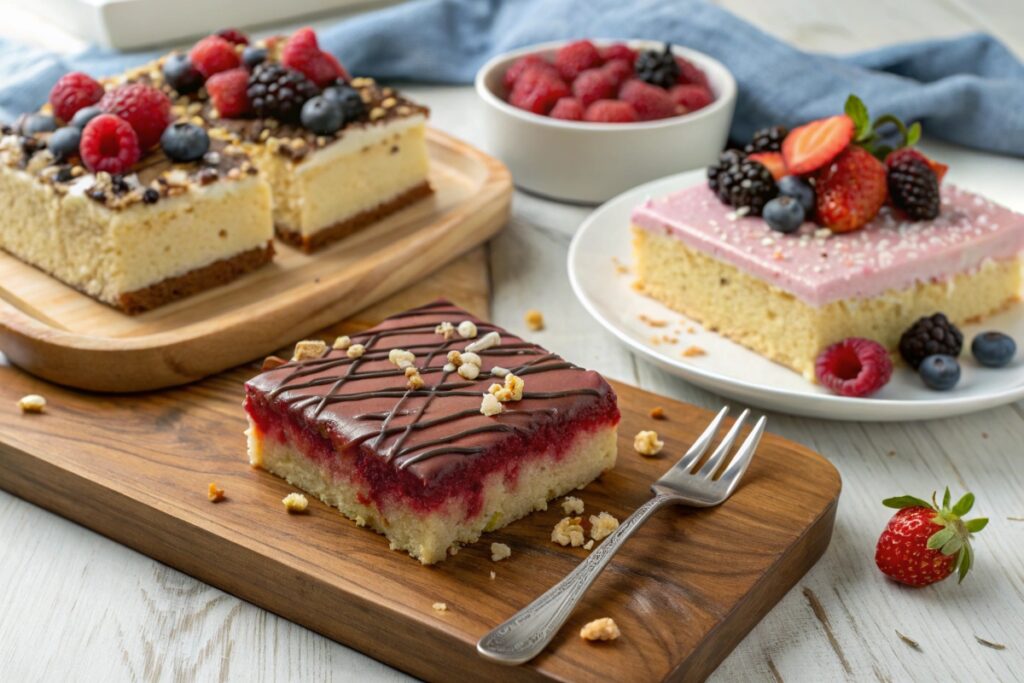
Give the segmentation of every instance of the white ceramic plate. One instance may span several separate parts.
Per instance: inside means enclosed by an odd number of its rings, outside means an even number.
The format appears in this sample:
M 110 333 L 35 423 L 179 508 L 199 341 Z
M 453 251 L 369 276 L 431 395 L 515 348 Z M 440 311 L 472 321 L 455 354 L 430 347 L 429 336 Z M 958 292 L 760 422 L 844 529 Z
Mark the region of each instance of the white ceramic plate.
M 965 327 L 965 351 L 960 357 L 963 372 L 960 383 L 951 391 L 939 392 L 927 389 L 912 370 L 898 366 L 890 383 L 871 398 L 850 398 L 834 395 L 794 372 L 702 327 L 631 288 L 635 276 L 616 272 L 615 258 L 628 265 L 630 249 L 629 218 L 632 208 L 648 197 L 656 197 L 705 181 L 702 169 L 651 182 L 629 191 L 602 205 L 582 224 L 569 249 L 568 270 L 573 289 L 586 310 L 633 351 L 667 371 L 714 392 L 770 410 L 830 419 L 864 421 L 893 421 L 941 418 L 980 410 L 1024 399 L 1024 304 L 986 320 L 982 325 Z M 936 156 L 951 163 L 950 179 L 969 189 L 978 191 L 1017 210 L 1024 208 L 1013 187 L 1020 187 L 1024 174 L 1024 163 L 995 158 L 998 164 L 1006 164 L 1009 175 L 987 167 L 982 175 L 989 187 L 981 187 L 954 174 L 957 164 L 946 151 Z M 968 344 L 975 333 L 990 329 L 1008 332 L 1018 343 L 1018 355 L 1010 366 L 1000 369 L 983 368 L 972 359 Z M 668 327 L 656 329 L 639 319 L 642 314 L 656 320 L 670 320 Z M 704 349 L 707 355 L 683 357 L 682 350 L 692 345 Z M 663 335 L 678 337 L 678 343 L 651 341 Z M 969 166 L 983 155 L 964 155 Z

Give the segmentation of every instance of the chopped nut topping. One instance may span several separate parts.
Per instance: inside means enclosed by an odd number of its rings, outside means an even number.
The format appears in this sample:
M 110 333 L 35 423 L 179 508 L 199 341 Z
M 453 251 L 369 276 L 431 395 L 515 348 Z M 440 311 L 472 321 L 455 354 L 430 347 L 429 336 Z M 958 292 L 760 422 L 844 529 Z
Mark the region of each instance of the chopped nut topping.
M 468 363 L 464 363 L 458 367 L 457 371 L 460 376 L 468 380 L 474 380 L 480 375 L 480 368 L 476 365 Z
M 208 497 L 209 501 L 216 503 L 225 499 L 225 491 L 217 487 L 217 486 L 214 482 L 210 482 L 208 486 Z
M 265 358 L 261 366 L 261 371 L 265 372 L 276 368 L 287 363 L 286 360 L 274 355 L 270 355 Z
M 296 344 L 291 361 L 302 361 L 318 359 L 322 357 L 326 354 L 328 349 L 326 343 L 321 340 L 303 340 Z
M 453 363 L 446 363 L 442 368 L 444 372 L 449 372 L 447 373 L 455 372 L 457 368 Z
M 651 418 L 658 420 L 663 420 L 667 419 L 664 409 L 660 406 L 656 406 L 650 410 L 649 414 Z
M 484 394 L 481 404 L 480 412 L 484 415 L 489 417 L 500 414 L 503 410 L 503 405 L 496 397 L 491 394 Z
M 420 374 L 419 369 L 413 366 L 409 366 L 404 369 L 404 375 L 408 378 Z
M 493 366 L 490 371 L 491 376 L 504 377 L 510 373 L 508 369 L 498 366 Z
M 349 348 L 351 344 L 351 338 L 343 335 L 336 338 L 332 346 L 332 348 L 340 350 L 344 350 Z
M 45 398 L 43 396 L 35 394 L 31 394 L 22 397 L 18 402 L 19 407 L 23 413 L 42 413 L 47 403 Z
M 370 120 L 374 121 L 384 117 L 386 115 L 386 111 L 380 107 L 375 107 L 371 109 L 369 116 Z
M 595 541 L 592 539 L 586 542 L 583 547 L 584 549 L 589 551 L 593 548 Z
M 381 101 L 381 106 L 386 109 L 394 108 L 397 104 L 397 100 L 393 97 L 388 97 Z
M 447 604 L 443 602 L 435 602 L 432 606 L 433 610 L 440 612 L 444 612 L 448 610 Z
M 365 346 L 361 344 L 353 344 L 349 346 L 346 352 L 347 356 L 352 359 L 356 359 L 362 357 L 365 352 Z
M 451 350 L 447 355 L 447 359 L 449 363 L 456 367 L 462 366 L 463 362 L 461 353 L 457 350 Z
M 446 340 L 450 339 L 456 334 L 456 329 L 452 323 L 445 321 L 435 327 L 435 334 L 441 335 Z
M 464 321 L 460 322 L 457 328 L 458 334 L 463 338 L 475 338 L 478 332 L 476 324 L 468 319 Z
M 479 369 L 482 365 L 482 360 L 478 354 L 471 352 L 463 352 L 460 357 L 463 365 L 468 364 L 475 365 Z
M 491 544 L 490 548 L 492 561 L 497 562 L 511 556 L 511 550 L 509 546 L 503 543 L 498 543 L 496 542 Z
M 388 361 L 402 369 L 404 369 L 412 366 L 415 360 L 415 354 L 406 350 L 396 348 L 389 350 Z
M 552 531 L 551 540 L 559 545 L 566 546 L 579 547 L 583 545 L 585 540 L 581 517 L 565 517 L 556 524 Z
M 664 442 L 658 439 L 657 431 L 643 430 L 636 434 L 634 440 L 634 449 L 640 454 L 646 456 L 653 456 L 658 454 L 664 446 Z
M 293 491 L 281 500 L 287 512 L 292 513 L 301 513 L 307 510 L 308 504 L 308 500 L 305 495 Z
M 541 331 L 544 327 L 544 319 L 542 313 L 534 308 L 526 312 L 525 317 L 525 321 L 528 328 L 533 331 Z
M 501 339 L 499 333 L 492 331 L 487 333 L 475 341 L 468 344 L 465 348 L 465 352 L 478 352 L 483 351 L 501 344 Z
M 684 357 L 693 357 L 706 355 L 706 351 L 702 348 L 698 346 L 693 345 L 688 347 L 681 352 Z
M 582 514 L 584 511 L 584 503 L 581 499 L 572 496 L 568 496 L 560 503 L 565 514 Z
M 592 641 L 605 641 L 614 640 L 620 637 L 621 633 L 619 628 L 612 618 L 604 617 L 592 621 L 583 626 L 580 631 L 580 637 L 585 640 Z
M 590 535 L 593 540 L 599 541 L 606 537 L 618 528 L 619 524 L 619 520 L 607 512 L 602 511 L 597 515 L 590 515 L 591 528 Z
M 493 395 L 501 402 L 516 401 L 522 400 L 525 382 L 516 375 L 510 373 L 505 376 L 504 386 L 496 383 L 489 386 L 488 392 Z
M 407 387 L 411 390 L 415 391 L 421 389 L 426 385 L 421 375 L 417 372 L 413 374 L 408 376 Z

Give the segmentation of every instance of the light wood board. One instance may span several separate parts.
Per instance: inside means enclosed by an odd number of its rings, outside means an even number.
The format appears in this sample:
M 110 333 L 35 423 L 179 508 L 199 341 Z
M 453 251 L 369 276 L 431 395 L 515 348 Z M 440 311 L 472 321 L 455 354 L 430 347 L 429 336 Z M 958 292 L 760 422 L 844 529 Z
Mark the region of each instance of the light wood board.
M 455 258 L 490 238 L 506 224 L 512 189 L 510 176 L 503 165 L 480 151 L 433 129 L 427 135 L 434 195 L 310 256 L 277 241 L 275 262 L 229 284 L 137 316 L 127 316 L 80 293 L 0 251 L 0 348 L 13 363 L 51 381 L 88 390 L 121 392 L 147 390 L 189 382 L 261 356 L 356 311 L 441 268 Z
M 437 566 L 427 568 L 403 554 L 390 551 L 381 535 L 359 528 L 316 500 L 305 515 L 287 515 L 280 501 L 292 488 L 281 480 L 247 465 L 243 435 L 242 382 L 256 371 L 252 363 L 184 388 L 127 396 L 97 396 L 49 385 L 42 389 L 51 404 L 42 416 L 0 410 L 0 486 L 192 575 L 417 676 L 432 680 L 480 679 L 630 680 L 697 679 L 707 675 L 822 554 L 830 540 L 840 486 L 839 474 L 827 461 L 800 445 L 767 435 L 739 491 L 720 508 L 700 511 L 668 510 L 656 515 L 616 557 L 548 650 L 529 665 L 509 669 L 480 660 L 473 647 L 478 638 L 567 573 L 587 552 L 551 544 L 550 529 L 563 515 L 557 504 L 507 527 Z M 622 519 L 649 497 L 648 485 L 666 470 L 711 418 L 708 412 L 617 383 L 623 417 L 618 466 L 579 494 L 591 515 L 605 510 Z M 40 382 L 15 369 L 3 366 L 0 370 L 0 405 L 11 405 L 22 393 L 41 390 Z M 583 622 L 602 616 L 614 617 L 624 636 L 613 643 L 587 644 L 576 635 Z M 632 434 L 653 426 L 667 443 L 663 456 L 646 460 L 631 450 Z M 513 557 L 498 564 L 489 560 L 490 541 L 509 543 Z M 213 480 L 226 491 L 227 501 L 208 503 L 206 487 Z M 654 422 L 647 414 L 654 405 L 663 405 L 669 420 Z M 450 608 L 441 614 L 431 607 L 440 600 Z

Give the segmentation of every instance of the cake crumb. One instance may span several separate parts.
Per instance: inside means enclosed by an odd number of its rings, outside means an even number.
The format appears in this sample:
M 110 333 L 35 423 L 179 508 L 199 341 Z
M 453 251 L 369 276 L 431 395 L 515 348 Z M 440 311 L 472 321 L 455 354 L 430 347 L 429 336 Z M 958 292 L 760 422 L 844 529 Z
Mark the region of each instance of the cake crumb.
M 489 574 L 490 578 L 492 581 L 496 579 L 496 572 L 492 570 Z
M 584 503 L 581 499 L 572 496 L 568 496 L 560 503 L 565 514 L 582 514 L 584 511 Z
M 525 313 L 525 322 L 528 328 L 532 331 L 539 331 L 544 329 L 545 324 L 543 315 L 539 310 L 531 309 Z
M 503 404 L 492 394 L 488 393 L 483 395 L 480 411 L 483 415 L 490 417 L 500 414 L 503 410 Z
M 638 318 L 642 322 L 646 324 L 651 327 L 660 328 L 668 326 L 668 321 L 666 320 L 650 318 L 650 317 L 644 314 L 639 314 Z
M 635 435 L 634 442 L 634 449 L 640 454 L 644 456 L 654 456 L 661 452 L 664 446 L 664 442 L 659 439 L 656 431 L 648 430 L 642 430 Z
M 367 523 L 366 519 L 362 515 L 357 515 L 355 519 L 355 523 L 360 527 L 366 527 Z
M 18 405 L 23 413 L 33 413 L 37 414 L 43 412 L 47 403 L 43 396 L 36 394 L 29 394 L 18 400 Z
M 620 274 L 620 275 L 629 273 L 629 267 L 624 264 L 616 257 L 612 257 L 612 262 L 614 266 L 616 273 Z
M 664 409 L 660 406 L 656 406 L 650 410 L 649 414 L 652 419 L 661 420 L 667 419 Z
M 441 602 L 435 602 L 432 606 L 433 610 L 440 612 L 444 612 L 448 611 L 447 603 Z
M 283 498 L 282 502 L 287 512 L 292 513 L 301 513 L 306 511 L 308 507 L 308 500 L 302 493 L 292 492 Z
M 332 347 L 337 350 L 344 350 L 348 349 L 351 345 L 351 340 L 349 336 L 342 335 L 337 337 L 333 343 Z
M 695 345 L 691 345 L 682 351 L 682 356 L 687 357 L 694 357 L 706 355 L 706 351 L 701 347 Z
M 620 637 L 621 633 L 619 628 L 612 618 L 604 617 L 592 621 L 583 626 L 580 631 L 580 637 L 585 640 L 592 641 L 605 641 L 614 640 Z
M 586 542 L 583 547 L 584 549 L 589 551 L 593 548 L 595 541 L 592 539 Z
M 225 491 L 217 486 L 214 482 L 210 482 L 208 486 L 208 498 L 210 502 L 216 503 L 225 499 Z
M 458 334 L 463 338 L 475 338 L 478 332 L 476 324 L 473 321 L 465 320 L 460 322 L 457 328 Z
M 456 331 L 455 327 L 451 322 L 443 321 L 435 327 L 435 333 L 441 336 L 446 340 L 448 340 L 455 336 Z
M 490 545 L 491 559 L 494 563 L 510 557 L 512 553 L 510 548 L 507 544 L 495 542 Z
M 554 526 L 551 536 L 551 540 L 559 545 L 566 546 L 579 547 L 583 545 L 585 540 L 581 517 L 565 517 Z
M 591 528 L 590 532 L 591 538 L 595 541 L 600 541 L 616 530 L 619 526 L 619 520 L 609 513 L 603 511 L 596 515 L 590 515 Z
M 264 372 L 270 371 L 287 363 L 288 361 L 275 355 L 270 355 L 264 359 L 261 365 L 261 371 Z
M 364 345 L 360 344 L 351 344 L 346 351 L 346 355 L 351 359 L 356 359 L 361 358 L 364 354 L 366 350 Z
M 328 349 L 326 343 L 321 340 L 301 340 L 295 346 L 291 361 L 302 361 L 319 359 L 325 355 Z

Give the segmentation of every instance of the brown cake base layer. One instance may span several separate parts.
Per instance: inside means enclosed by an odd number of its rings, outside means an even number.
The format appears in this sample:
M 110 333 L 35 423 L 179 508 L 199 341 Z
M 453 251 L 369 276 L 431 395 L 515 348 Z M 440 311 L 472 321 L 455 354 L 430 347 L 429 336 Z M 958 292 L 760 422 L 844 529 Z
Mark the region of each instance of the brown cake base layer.
M 176 277 L 169 278 L 145 288 L 120 295 L 116 307 L 126 313 L 132 315 L 148 311 L 168 303 L 229 282 L 270 262 L 274 254 L 273 242 L 268 242 L 265 247 L 258 247 L 218 261 Z
M 284 242 L 305 252 L 310 253 L 328 244 L 348 236 L 369 225 L 417 201 L 430 195 L 433 191 L 428 182 L 425 181 L 383 203 L 319 231 L 312 235 L 303 236 L 300 232 L 276 226 L 277 237 Z

